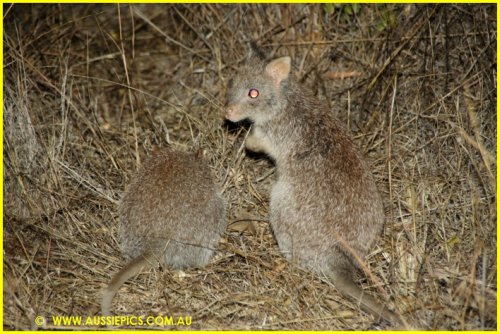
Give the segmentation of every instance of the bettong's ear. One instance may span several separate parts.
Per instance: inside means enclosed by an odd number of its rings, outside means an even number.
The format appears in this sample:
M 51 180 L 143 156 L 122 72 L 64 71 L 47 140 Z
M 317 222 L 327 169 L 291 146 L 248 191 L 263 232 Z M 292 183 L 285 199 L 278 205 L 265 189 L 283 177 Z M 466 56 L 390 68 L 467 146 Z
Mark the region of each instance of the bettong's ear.
M 254 59 L 262 61 L 266 60 L 266 56 L 262 49 L 259 47 L 255 41 L 250 41 L 250 59 Z
M 284 80 L 288 78 L 290 73 L 291 67 L 291 58 L 287 56 L 279 58 L 274 60 L 267 64 L 265 68 L 266 73 L 267 73 L 276 85 L 278 85 Z

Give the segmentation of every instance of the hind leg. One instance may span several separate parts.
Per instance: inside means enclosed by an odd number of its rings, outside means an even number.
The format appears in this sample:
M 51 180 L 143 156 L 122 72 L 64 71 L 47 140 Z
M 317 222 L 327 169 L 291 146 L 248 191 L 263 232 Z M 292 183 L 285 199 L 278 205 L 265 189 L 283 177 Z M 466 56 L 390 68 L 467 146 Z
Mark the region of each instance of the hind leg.
M 281 252 L 288 261 L 292 261 L 294 253 L 293 248 L 293 238 L 290 232 L 291 228 L 289 219 L 287 219 L 287 212 L 290 211 L 288 203 L 290 199 L 291 190 L 287 186 L 287 184 L 281 181 L 276 182 L 271 191 L 270 200 L 270 223 L 275 237 Z

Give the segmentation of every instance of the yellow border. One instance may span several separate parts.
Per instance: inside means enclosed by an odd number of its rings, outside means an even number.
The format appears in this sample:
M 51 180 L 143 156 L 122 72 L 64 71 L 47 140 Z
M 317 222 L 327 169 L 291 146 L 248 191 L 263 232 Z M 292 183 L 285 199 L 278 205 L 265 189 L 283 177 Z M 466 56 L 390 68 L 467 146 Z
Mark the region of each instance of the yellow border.
M 2 0 L 2 3 L 71 3 L 111 3 L 136 4 L 140 3 L 144 4 L 193 3 L 272 3 L 279 4 L 294 3 L 298 4 L 321 3 L 359 3 L 363 4 L 384 3 L 391 3 L 395 4 L 402 3 L 407 3 L 411 4 L 416 3 L 442 3 L 446 4 L 465 3 L 483 4 L 492 3 L 498 3 L 498 0 L 484 0 L 476 2 L 475 1 L 459 0 L 453 0 L 427 1 L 423 0 L 409 1 L 402 0 L 392 1 L 377 0 L 367 1 L 363 0 L 339 1 L 336 0 L 332 1 L 310 0 L 306 1 L 302 0 L 291 0 L 287 1 L 279 0 L 252 0 L 248 1 L 232 0 L 215 0 L 217 1 L 203 0 L 199 1 L 193 0 L 168 1 L 162 0 L 155 1 L 155 0 L 144 1 L 138 0 L 125 1 L 105 0 L 96 1 L 90 0 L 82 0 L 78 1 L 66 0 L 55 1 L 55 0 L 42 1 L 38 2 L 31 0 L 6 1 Z
M 0 287 L 2 292 L 3 292 L 3 263 L 4 265 L 3 258 L 3 219 L 3 165 L 3 154 L 2 154 L 0 166 L 1 185 L 0 196 L 1 201 L 2 205 L 0 209 L 1 218 L 1 224 L 0 235 L 2 242 L 0 248 L 0 261 L 2 265 L 0 267 L 0 273 L 2 278 L 0 281 Z M 0 92 L 0 96 L 2 101 L 1 114 L 1 124 L 0 131 L 2 140 L 0 142 L 0 148 L 3 153 L 3 105 L 3 66 L 4 62 L 3 47 L 3 20 L 0 26 L 0 34 L 2 37 L 0 40 L 0 58 L 2 62 L 2 66 L 0 68 L 0 77 L 2 81 Z M 2 293 L 0 295 L 0 305 L 2 309 L 2 315 L 0 318 L 0 331 L 4 329 L 3 320 L 4 308 L 3 293 Z M 3 4 L 0 9 L 0 14 L 2 18 L 3 18 Z
M 497 134 L 496 143 L 496 151 L 495 149 L 496 157 L 496 206 L 497 224 L 496 235 L 497 239 L 496 246 L 496 251 L 497 281 L 497 326 L 496 330 L 498 333 L 498 321 L 500 313 L 499 306 L 500 304 L 498 298 L 498 282 L 500 271 L 499 266 L 498 237 L 499 227 L 498 229 L 499 222 L 498 211 L 499 213 L 498 190 L 500 186 L 498 169 L 499 163 L 498 148 L 500 143 L 498 133 L 498 126 L 500 119 L 498 110 L 499 110 L 500 103 L 498 99 L 498 92 L 500 91 L 498 85 L 499 78 L 500 76 L 498 70 L 499 69 L 498 62 L 498 55 L 500 48 L 497 39 L 497 59 L 496 74 L 497 92 L 496 99 L 497 103 L 496 108 L 496 114 L 497 118 L 496 127 L 496 136 Z M 498 1 L 497 4 L 497 38 L 498 36 L 498 24 L 500 16 L 498 9 Z

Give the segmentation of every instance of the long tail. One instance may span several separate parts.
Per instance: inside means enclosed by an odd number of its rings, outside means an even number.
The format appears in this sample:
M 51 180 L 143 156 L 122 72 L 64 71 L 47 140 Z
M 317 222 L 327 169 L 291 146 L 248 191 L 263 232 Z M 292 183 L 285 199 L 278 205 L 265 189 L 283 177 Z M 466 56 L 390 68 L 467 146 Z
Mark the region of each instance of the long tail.
M 331 277 L 336 288 L 343 294 L 357 302 L 361 309 L 373 315 L 378 319 L 382 318 L 396 326 L 401 324 L 401 320 L 394 312 L 390 311 L 387 307 L 380 303 L 373 297 L 366 293 L 358 286 L 354 283 L 350 275 L 344 270 L 334 270 Z
M 139 273 L 144 267 L 149 267 L 153 264 L 155 260 L 154 256 L 148 254 L 144 254 L 137 257 L 130 262 L 123 268 L 119 272 L 114 275 L 110 283 L 103 291 L 101 306 L 102 313 L 105 317 L 111 315 L 110 311 L 113 298 L 121 286 L 128 280 Z

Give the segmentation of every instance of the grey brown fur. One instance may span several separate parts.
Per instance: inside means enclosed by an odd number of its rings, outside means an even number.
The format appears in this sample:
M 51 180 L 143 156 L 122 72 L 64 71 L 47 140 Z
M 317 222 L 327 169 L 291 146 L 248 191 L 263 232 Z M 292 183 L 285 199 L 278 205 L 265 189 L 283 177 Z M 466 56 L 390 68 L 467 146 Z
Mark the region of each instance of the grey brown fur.
M 125 281 L 139 273 L 142 268 L 159 262 L 173 269 L 204 266 L 208 263 L 226 226 L 226 202 L 221 196 L 208 164 L 198 155 L 176 151 L 170 148 L 156 151 L 147 159 L 130 184 L 119 208 L 119 238 L 123 255 L 131 261 L 115 275 L 103 294 L 102 311 L 103 315 L 109 315 L 113 297 L 119 288 Z
M 384 220 L 383 205 L 372 175 L 355 145 L 342 125 L 332 114 L 325 105 L 298 84 L 290 74 L 291 61 L 288 56 L 265 63 L 254 56 L 234 79 L 228 91 L 226 105 L 226 119 L 235 122 L 249 118 L 253 123 L 251 133 L 247 138 L 246 147 L 253 151 L 264 152 L 274 159 L 278 176 L 270 194 L 270 221 L 281 251 L 287 259 L 331 278 L 338 290 L 359 302 L 362 309 L 397 324 L 398 317 L 366 293 L 351 280 L 355 269 L 366 255 L 381 231 Z M 250 98 L 249 89 L 256 89 L 260 92 L 258 98 Z

